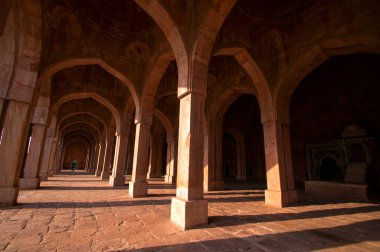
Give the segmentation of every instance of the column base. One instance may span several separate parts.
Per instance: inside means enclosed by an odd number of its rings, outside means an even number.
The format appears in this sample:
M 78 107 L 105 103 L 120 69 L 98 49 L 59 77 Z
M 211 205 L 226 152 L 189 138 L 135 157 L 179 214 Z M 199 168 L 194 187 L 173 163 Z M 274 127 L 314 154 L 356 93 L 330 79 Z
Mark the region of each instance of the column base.
M 4 188 L 0 188 L 0 206 L 3 207 L 12 206 L 16 204 L 19 191 L 19 188 L 17 187 L 12 187 L 8 188 L 6 187 Z
M 174 184 L 175 183 L 174 178 L 174 176 L 170 175 L 165 175 L 165 183 L 172 184 Z
M 224 190 L 224 181 L 222 180 L 210 180 L 208 181 L 204 181 L 204 192 L 213 191 L 219 191 Z
M 185 230 L 194 227 L 208 224 L 208 200 L 200 200 L 188 201 L 175 197 L 173 197 L 171 205 L 171 221 L 178 226 L 183 230 Z
M 40 182 L 43 181 L 47 181 L 48 179 L 47 173 L 46 175 L 44 174 L 45 175 L 41 175 L 39 176 Z
M 118 177 L 110 176 L 109 179 L 109 184 L 113 186 L 125 186 L 125 178 L 124 176 L 120 177 Z
M 131 198 L 146 197 L 147 195 L 148 186 L 147 182 L 129 182 L 129 195 Z
M 148 173 L 147 178 L 161 178 L 162 177 L 161 173 Z
M 101 179 L 109 179 L 110 177 L 110 176 L 109 172 L 102 172 L 100 176 Z
M 283 207 L 289 206 L 294 203 L 298 202 L 297 196 L 297 192 L 296 190 L 288 191 L 279 191 L 265 190 L 265 203 L 273 206 L 282 208 Z
M 38 178 L 19 178 L 19 188 L 22 190 L 31 190 L 39 188 L 40 183 L 40 179 Z
M 97 176 L 101 176 L 101 172 L 102 174 L 101 170 L 96 170 L 95 175 L 95 176 L 99 177 Z

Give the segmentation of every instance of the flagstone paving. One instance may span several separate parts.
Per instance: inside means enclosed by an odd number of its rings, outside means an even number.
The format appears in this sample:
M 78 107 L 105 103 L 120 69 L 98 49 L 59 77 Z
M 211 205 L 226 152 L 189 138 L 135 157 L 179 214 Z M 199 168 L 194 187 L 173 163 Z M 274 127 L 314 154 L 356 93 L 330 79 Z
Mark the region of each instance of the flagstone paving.
M 264 191 L 260 189 L 252 189 L 252 183 L 240 183 L 225 183 L 229 190 L 212 192 L 205 195 L 209 202 L 209 225 L 191 230 L 181 232 L 170 220 L 170 202 L 175 193 L 174 186 L 165 184 L 161 179 L 149 180 L 149 197 L 134 199 L 128 198 L 128 186 L 111 188 L 106 180 L 101 181 L 93 176 L 78 173 L 74 176 L 66 174 L 56 176 L 43 183 L 40 190 L 21 191 L 17 205 L 9 208 L 0 208 L 0 250 L 11 251 L 149 251 L 315 251 L 319 250 L 340 251 L 380 251 L 380 205 L 373 203 L 354 203 L 323 200 L 300 195 L 300 203 L 296 206 L 280 209 L 264 205 Z

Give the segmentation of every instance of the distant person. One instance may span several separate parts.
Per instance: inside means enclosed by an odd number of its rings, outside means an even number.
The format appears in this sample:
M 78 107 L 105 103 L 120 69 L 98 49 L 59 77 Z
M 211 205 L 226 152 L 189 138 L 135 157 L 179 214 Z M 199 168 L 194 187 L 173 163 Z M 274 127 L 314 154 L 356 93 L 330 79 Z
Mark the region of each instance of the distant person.
M 71 163 L 71 171 L 74 172 L 75 172 L 76 168 L 77 170 L 78 162 L 75 160 L 74 159 Z
M 71 171 L 74 172 L 75 170 L 75 166 L 74 159 L 71 163 Z

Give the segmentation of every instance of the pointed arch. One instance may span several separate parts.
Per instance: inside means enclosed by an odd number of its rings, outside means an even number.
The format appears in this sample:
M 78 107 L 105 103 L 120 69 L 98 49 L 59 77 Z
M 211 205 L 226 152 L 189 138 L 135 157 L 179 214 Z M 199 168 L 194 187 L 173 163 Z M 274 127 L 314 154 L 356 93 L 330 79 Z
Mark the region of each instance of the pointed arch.
M 61 99 L 57 101 L 52 108 L 52 111 L 58 111 L 58 108 L 63 104 L 69 101 L 73 100 L 77 100 L 91 98 L 95 100 L 110 110 L 110 111 L 114 117 L 116 122 L 116 130 L 118 133 L 121 129 L 121 119 L 118 111 L 117 110 L 109 101 L 98 94 L 94 92 L 82 92 L 80 93 L 76 93 L 70 94 L 61 98 Z
M 156 116 L 158 118 L 165 128 L 166 129 L 168 141 L 174 141 L 175 139 L 175 134 L 174 129 L 171 122 L 169 118 L 159 110 L 157 109 L 155 109 L 154 112 L 154 116 Z
M 296 59 L 293 64 L 289 66 L 286 77 L 280 82 L 274 93 L 275 100 L 276 114 L 279 120 L 288 124 L 289 122 L 289 107 L 291 98 L 294 91 L 300 83 L 307 75 L 332 56 L 344 55 L 358 53 L 375 53 L 380 54 L 380 39 L 375 36 L 360 36 L 356 35 L 352 37 L 347 37 L 328 39 L 312 46 L 309 48 Z M 340 41 L 339 46 L 333 47 L 330 45 L 335 45 L 336 41 Z
M 73 116 L 84 114 L 89 115 L 96 119 L 103 125 L 104 129 L 106 129 L 107 128 L 105 123 L 101 118 L 94 114 L 90 112 L 74 112 L 76 113 L 72 113 L 67 115 L 63 117 L 58 121 L 57 125 L 61 125 L 64 120 L 71 117 L 75 117 Z
M 246 72 L 251 79 L 252 82 L 257 93 L 256 94 L 259 103 L 261 114 L 261 121 L 264 122 L 268 121 L 273 120 L 274 116 L 274 111 L 272 95 L 266 78 L 263 72 L 257 63 L 253 59 L 250 55 L 245 48 L 234 47 L 232 48 L 222 48 L 215 52 L 214 56 L 219 56 L 223 55 L 228 56 L 233 56 L 237 60 L 240 65 Z
M 96 131 L 98 139 L 101 139 L 101 134 L 100 130 L 90 123 L 86 121 L 76 121 L 78 122 L 73 122 L 69 124 L 64 126 L 64 127 L 59 130 L 61 130 L 61 134 L 60 138 L 61 140 L 65 129 L 69 128 L 70 127 L 75 125 L 78 126 L 85 124 L 84 125 L 88 126 Z
M 128 78 L 127 76 L 105 61 L 100 58 L 75 58 L 71 59 L 68 59 L 51 65 L 44 70 L 41 74 L 38 80 L 38 86 L 46 85 L 50 85 L 50 80 L 53 75 L 58 72 L 67 68 L 78 66 L 93 65 L 98 65 L 110 74 L 119 80 L 124 83 L 129 90 L 133 98 L 137 112 L 139 109 L 139 102 L 138 95 L 132 82 Z M 50 87 L 39 87 L 43 90 L 50 90 Z

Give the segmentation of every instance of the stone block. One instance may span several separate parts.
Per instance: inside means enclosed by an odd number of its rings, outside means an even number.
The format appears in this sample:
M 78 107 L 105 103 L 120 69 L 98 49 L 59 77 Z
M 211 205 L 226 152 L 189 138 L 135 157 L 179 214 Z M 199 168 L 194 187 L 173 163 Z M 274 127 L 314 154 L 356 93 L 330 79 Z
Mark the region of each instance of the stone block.
M 125 184 L 125 178 L 124 176 L 118 177 L 110 176 L 109 184 L 113 186 L 124 186 Z
M 19 192 L 19 188 L 17 187 L 12 187 L 8 188 L 0 188 L 0 206 L 3 207 L 12 206 L 16 204 L 17 198 Z
M 147 196 L 147 192 L 148 188 L 147 182 L 130 182 L 129 185 L 129 196 L 132 198 L 145 197 Z
M 31 190 L 39 188 L 40 182 L 39 178 L 20 178 L 19 181 L 19 188 L 22 190 Z
M 296 190 L 286 191 L 281 191 L 265 190 L 265 203 L 276 207 L 281 207 L 279 208 L 285 207 L 297 202 L 298 198 L 297 197 L 297 192 Z
M 224 190 L 224 181 L 222 180 L 211 180 L 209 181 L 204 181 L 204 190 L 205 192 L 210 191 L 215 191 Z
M 107 170 L 107 172 L 103 172 L 102 170 L 100 177 L 102 179 L 109 179 L 110 178 L 110 174 Z
M 175 197 L 173 197 L 171 205 L 171 221 L 178 226 L 183 230 L 185 230 L 194 227 L 208 224 L 208 200 L 198 200 L 188 201 Z
M 174 177 L 174 176 L 169 175 L 165 175 L 165 183 L 172 184 L 175 182 Z

